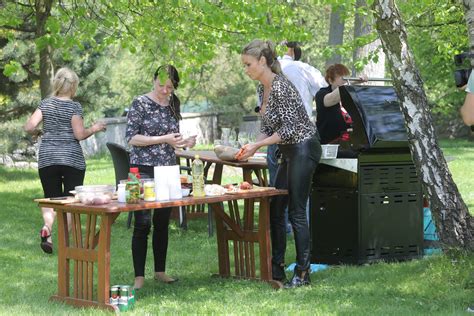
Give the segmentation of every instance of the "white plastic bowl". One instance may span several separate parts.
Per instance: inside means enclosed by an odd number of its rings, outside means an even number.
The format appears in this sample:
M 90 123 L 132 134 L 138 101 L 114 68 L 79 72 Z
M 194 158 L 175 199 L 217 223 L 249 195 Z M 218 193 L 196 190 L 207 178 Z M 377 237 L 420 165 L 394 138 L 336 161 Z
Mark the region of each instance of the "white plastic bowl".
M 326 145 L 321 145 L 322 149 L 322 154 L 321 159 L 333 159 L 337 158 L 337 156 L 339 144 L 324 144 Z
M 181 190 L 183 198 L 184 197 L 189 196 L 190 192 L 190 188 L 182 188 Z

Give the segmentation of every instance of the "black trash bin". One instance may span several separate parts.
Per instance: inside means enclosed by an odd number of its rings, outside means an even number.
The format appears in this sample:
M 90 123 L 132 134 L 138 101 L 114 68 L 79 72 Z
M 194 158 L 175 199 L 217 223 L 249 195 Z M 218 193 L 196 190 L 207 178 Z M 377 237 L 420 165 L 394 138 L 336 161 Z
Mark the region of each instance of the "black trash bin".
M 311 198 L 311 214 L 310 219 L 312 243 L 312 262 L 332 264 L 360 264 L 383 260 L 389 261 L 419 258 L 423 250 L 423 226 L 422 189 L 409 150 L 403 117 L 399 108 L 399 101 L 392 86 L 345 86 L 340 88 L 342 103 L 352 118 L 353 122 L 350 144 L 357 157 L 353 159 L 338 159 L 330 161 L 322 161 L 318 166 L 314 177 Z

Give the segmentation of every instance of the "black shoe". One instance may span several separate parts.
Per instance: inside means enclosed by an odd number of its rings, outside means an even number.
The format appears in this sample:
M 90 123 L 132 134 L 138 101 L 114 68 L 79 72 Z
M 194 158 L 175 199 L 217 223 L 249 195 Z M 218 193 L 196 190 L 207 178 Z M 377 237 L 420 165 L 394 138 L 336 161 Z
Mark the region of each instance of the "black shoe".
M 277 281 L 284 282 L 287 280 L 284 268 L 285 266 L 284 262 L 279 264 L 272 262 L 272 279 Z
M 41 241 L 40 246 L 43 251 L 48 254 L 51 254 L 53 251 L 53 246 L 51 242 L 48 242 L 48 238 L 52 237 L 51 236 L 51 231 L 48 226 L 44 225 L 40 232 Z
M 284 288 L 288 289 L 297 287 L 310 285 L 311 281 L 310 280 L 310 272 L 311 271 L 307 270 L 302 277 L 303 271 L 298 271 L 295 267 L 295 271 L 293 276 L 292 279 L 284 284 Z

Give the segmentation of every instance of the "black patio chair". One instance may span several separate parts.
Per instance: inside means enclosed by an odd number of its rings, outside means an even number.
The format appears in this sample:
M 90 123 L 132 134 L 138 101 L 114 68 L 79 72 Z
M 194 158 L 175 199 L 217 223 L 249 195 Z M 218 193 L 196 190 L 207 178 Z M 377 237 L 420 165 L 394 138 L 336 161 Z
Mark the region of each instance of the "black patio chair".
M 130 163 L 129 152 L 124 146 L 111 142 L 107 142 L 106 145 L 112 157 L 114 168 L 116 183 L 117 186 L 121 180 L 127 179 L 130 168 Z M 133 214 L 132 212 L 128 212 L 127 228 L 130 228 L 132 220 Z

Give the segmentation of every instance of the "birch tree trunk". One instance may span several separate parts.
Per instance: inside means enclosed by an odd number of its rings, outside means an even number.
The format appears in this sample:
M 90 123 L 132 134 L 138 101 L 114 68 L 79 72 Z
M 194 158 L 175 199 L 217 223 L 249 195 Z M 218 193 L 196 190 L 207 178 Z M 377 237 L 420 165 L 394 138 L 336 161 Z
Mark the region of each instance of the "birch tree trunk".
M 474 0 L 463 0 L 464 7 L 465 11 L 465 18 L 467 26 L 469 38 L 470 48 L 470 53 L 474 53 Z M 474 66 L 474 58 L 471 58 L 471 66 Z
M 329 31 L 328 46 L 333 47 L 337 45 L 341 45 L 343 42 L 344 22 L 341 18 L 341 8 L 334 5 L 331 10 L 330 23 L 330 29 Z M 326 69 L 330 65 L 337 63 L 341 63 L 341 55 L 337 53 L 333 53 L 331 57 L 326 61 Z
M 393 0 L 375 0 L 373 4 L 374 14 L 376 20 L 375 25 L 381 39 L 383 47 L 388 62 L 396 92 L 400 100 L 400 107 L 405 119 L 409 144 L 413 160 L 425 191 L 428 196 L 442 246 L 447 247 L 462 247 L 468 249 L 474 249 L 473 231 L 474 223 L 451 175 L 443 155 L 439 147 L 432 122 L 432 119 L 422 81 L 417 68 L 412 54 L 408 46 L 406 30 L 398 10 Z
M 54 74 L 54 69 L 52 59 L 52 49 L 50 45 L 46 45 L 40 48 L 39 54 L 40 60 L 39 64 L 40 68 L 40 83 L 41 99 L 47 97 L 50 92 L 51 84 L 52 79 Z M 46 34 L 46 23 L 48 18 L 51 14 L 51 10 L 53 2 L 53 0 L 37 0 L 35 3 L 36 25 L 36 30 L 35 34 L 36 38 L 38 38 Z
M 368 6 L 366 0 L 356 0 L 356 14 L 354 20 L 354 39 L 364 36 L 372 32 L 373 17 L 369 15 L 362 15 L 357 12 L 357 9 Z M 360 72 L 357 73 L 354 66 L 352 70 L 352 76 L 356 77 L 362 74 L 365 74 L 369 77 L 381 78 L 385 77 L 385 56 L 383 51 L 378 53 L 378 61 L 374 62 L 373 60 L 369 61 Z M 377 38 L 376 40 L 364 46 L 355 48 L 353 55 L 353 62 L 369 56 L 369 54 L 378 49 L 381 44 L 380 39 Z M 380 83 L 374 82 L 375 85 Z

